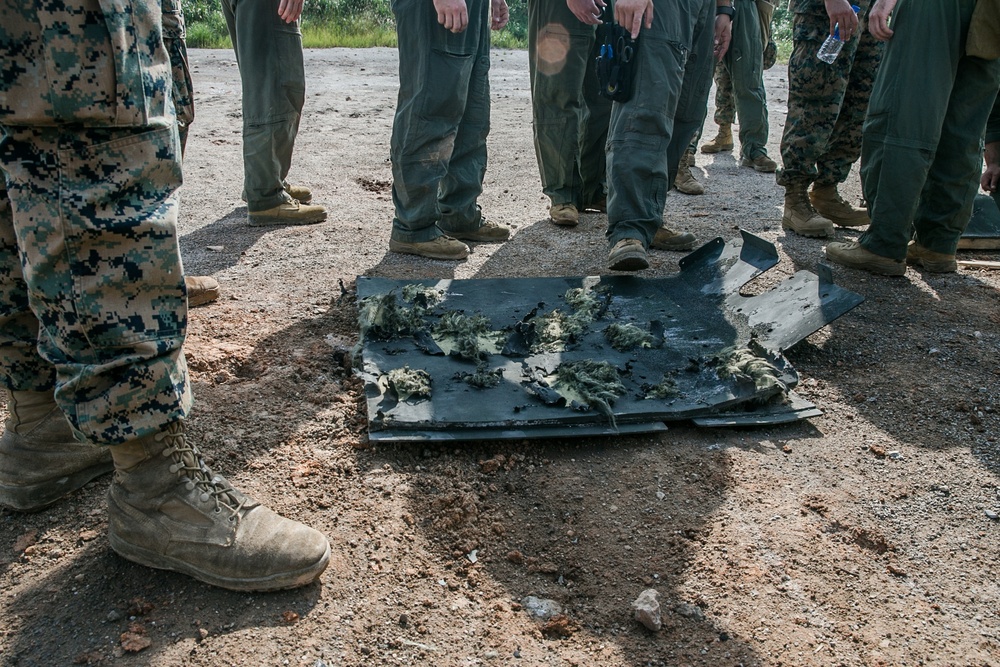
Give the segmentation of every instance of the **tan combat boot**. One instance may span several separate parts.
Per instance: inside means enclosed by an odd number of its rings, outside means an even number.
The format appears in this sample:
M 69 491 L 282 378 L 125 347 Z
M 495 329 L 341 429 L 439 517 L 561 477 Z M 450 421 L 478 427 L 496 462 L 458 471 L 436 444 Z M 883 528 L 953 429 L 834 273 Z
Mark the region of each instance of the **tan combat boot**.
M 950 254 L 942 253 L 930 250 L 915 241 L 911 241 L 908 245 L 906 259 L 906 264 L 922 266 L 925 270 L 934 273 L 948 273 L 957 271 L 957 259 L 955 254 Z
M 322 534 L 302 524 L 280 516 L 230 486 L 227 480 L 207 467 L 195 446 L 188 441 L 182 420 L 155 434 L 111 448 L 116 471 L 108 496 L 109 537 L 112 548 L 123 557 L 146 566 L 180 572 L 217 587 L 241 591 L 266 591 L 299 587 L 317 579 L 330 560 L 330 544 Z
M 299 185 L 294 185 L 286 183 L 284 189 L 286 193 L 301 204 L 310 204 L 312 200 L 312 195 L 311 191 L 308 187 Z
M 682 232 L 676 231 L 665 226 L 661 226 L 657 230 L 651 243 L 651 247 L 658 250 L 675 251 L 686 251 L 692 249 L 696 241 L 696 237 L 692 234 L 688 232 Z
M 573 203 L 563 203 L 559 204 L 551 204 L 549 208 L 550 221 L 559 226 L 576 226 L 579 222 L 579 211 Z
M 0 440 L 0 504 L 21 511 L 37 511 L 51 504 L 112 469 L 111 455 L 107 448 L 78 441 L 68 421 L 54 401 L 53 392 L 13 391 L 8 393 L 8 410 L 10 415 Z
M 323 206 L 303 204 L 294 199 L 282 203 L 270 209 L 252 212 L 248 212 L 247 221 L 249 226 L 303 225 L 320 223 L 327 219 L 327 211 Z
M 832 221 L 820 215 L 812 206 L 807 195 L 805 185 L 786 186 L 782 224 L 783 228 L 801 235 L 809 237 L 827 237 L 833 234 L 834 228 Z
M 818 187 L 814 185 L 809 194 L 810 201 L 816 211 L 837 225 L 844 227 L 855 227 L 869 225 L 870 221 L 867 210 L 855 207 L 845 200 L 839 193 L 836 185 Z
M 695 179 L 691 171 L 694 166 L 694 152 L 686 151 L 682 156 L 678 167 L 678 171 L 674 182 L 674 186 L 679 192 L 690 195 L 700 195 L 704 193 L 704 186 Z
M 866 271 L 872 273 L 889 276 L 903 276 L 906 271 L 906 263 L 901 260 L 896 260 L 878 255 L 864 248 L 859 242 L 831 242 L 825 249 L 826 259 L 841 265 Z
M 218 299 L 220 292 L 220 286 L 217 280 L 208 276 L 185 276 L 185 282 L 189 307 L 195 307 L 209 303 Z
M 731 151 L 734 147 L 734 143 L 731 124 L 719 124 L 717 136 L 710 141 L 701 146 L 701 152 L 707 154 L 713 154 L 721 152 Z

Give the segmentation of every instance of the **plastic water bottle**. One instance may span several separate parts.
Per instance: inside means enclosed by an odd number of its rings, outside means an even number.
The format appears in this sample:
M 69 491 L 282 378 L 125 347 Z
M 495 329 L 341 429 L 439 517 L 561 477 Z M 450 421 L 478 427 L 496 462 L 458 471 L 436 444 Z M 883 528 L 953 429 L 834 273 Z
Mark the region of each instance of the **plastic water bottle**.
M 817 53 L 817 58 L 822 61 L 828 64 L 832 64 L 837 58 L 843 47 L 844 43 L 840 38 L 839 27 L 839 22 L 835 26 L 833 34 L 828 36 L 822 44 Z M 860 10 L 860 7 L 852 4 L 852 8 L 857 14 Z

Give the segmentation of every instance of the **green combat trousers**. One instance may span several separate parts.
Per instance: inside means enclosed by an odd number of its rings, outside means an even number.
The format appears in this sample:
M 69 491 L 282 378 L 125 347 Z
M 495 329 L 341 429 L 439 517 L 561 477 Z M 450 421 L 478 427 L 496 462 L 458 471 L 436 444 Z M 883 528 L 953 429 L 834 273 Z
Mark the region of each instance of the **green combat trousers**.
M 954 255 L 959 238 L 968 223 L 981 177 L 983 134 L 1000 85 L 1000 60 L 985 60 L 965 55 L 965 41 L 976 0 L 900 0 L 894 11 L 893 30 L 872 96 L 863 136 L 861 179 L 872 222 L 859 242 L 871 252 L 894 259 L 905 259 L 908 242 L 914 237 L 925 249 Z
M 278 16 L 278 0 L 221 0 L 222 9 L 238 62 L 242 84 L 244 192 L 249 212 L 258 212 L 273 208 L 291 199 L 284 190 L 305 98 L 305 79 L 301 35 L 298 22 L 288 24 Z
M 641 30 L 632 98 L 624 103 L 614 103 L 608 141 L 608 239 L 611 246 L 626 238 L 639 239 L 648 248 L 657 229 L 661 226 L 666 196 L 675 179 L 680 159 L 705 119 L 708 96 L 712 81 L 715 0 L 654 0 L 653 28 Z
M 883 47 L 867 30 L 867 15 L 871 0 L 857 0 L 861 19 L 857 31 L 832 64 L 823 63 L 815 55 L 829 33 L 829 20 L 820 2 L 815 12 L 795 13 L 793 28 L 793 51 L 788 63 L 788 110 L 780 147 L 782 166 L 777 173 L 776 182 L 784 188 L 809 185 L 830 186 L 844 182 L 861 153 L 861 130 Z
M 597 54 L 594 27 L 583 24 L 571 13 L 564 0 L 528 0 L 528 43 L 534 144 L 544 194 L 555 204 L 573 204 L 580 210 L 606 197 L 606 143 L 612 102 L 599 95 L 594 62 Z
M 486 170 L 490 107 L 488 74 L 490 66 L 489 0 L 468 0 L 469 26 L 460 34 L 451 33 L 438 23 L 433 3 L 423 0 L 393 0 L 392 7 L 396 20 L 399 56 L 399 91 L 391 138 L 392 190 L 395 213 L 392 232 L 393 240 L 410 243 L 430 241 L 450 231 L 473 231 L 481 225 L 481 213 L 477 205 Z
M 730 83 L 735 101 L 735 111 L 739 118 L 739 136 L 742 156 L 751 159 L 765 153 L 769 130 L 766 103 L 766 94 L 763 82 L 763 46 L 760 22 L 756 3 L 751 1 L 737 1 L 735 11 L 731 44 L 721 62 L 716 65 L 717 99 L 716 121 L 719 122 L 719 98 L 722 94 L 726 83 Z M 724 122 L 733 123 L 732 117 Z

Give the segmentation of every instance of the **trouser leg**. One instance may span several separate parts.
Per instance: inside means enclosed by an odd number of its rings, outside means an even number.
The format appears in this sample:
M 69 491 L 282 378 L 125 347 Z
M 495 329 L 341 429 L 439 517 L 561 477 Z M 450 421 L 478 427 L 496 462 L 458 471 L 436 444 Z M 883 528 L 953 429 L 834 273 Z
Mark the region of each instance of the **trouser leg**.
M 666 194 L 676 175 L 679 161 L 705 117 L 713 63 L 711 53 L 715 2 L 702 0 L 654 1 L 654 19 L 652 28 L 642 30 L 642 42 L 636 62 L 634 93 L 630 101 L 614 104 L 608 146 L 608 238 L 611 246 L 625 238 L 640 239 L 647 247 L 661 224 Z
M 863 18 L 859 26 L 857 37 L 852 42 L 857 41 L 839 113 L 829 138 L 827 149 L 817 159 L 816 187 L 836 185 L 846 181 L 853 166 L 861 156 L 862 130 L 874 82 L 881 60 L 885 44 L 875 39 L 867 29 L 867 21 Z
M 751 159 L 766 152 L 768 129 L 766 98 L 763 82 L 763 61 L 759 19 L 755 2 L 737 2 L 732 41 L 724 60 L 731 77 L 737 112 L 740 120 L 739 129 L 742 156 Z
M 994 98 L 982 92 L 991 86 L 993 97 L 998 85 L 997 61 L 988 63 L 964 56 L 964 35 L 967 31 L 976 0 L 963 0 L 953 3 L 937 3 L 932 0 L 909 0 L 895 9 L 895 35 L 887 48 L 872 95 L 863 138 L 861 179 L 873 222 L 859 240 L 869 250 L 884 257 L 903 259 L 919 212 L 932 222 L 921 222 L 922 232 L 939 252 L 954 252 L 955 229 L 968 221 L 944 223 L 951 215 L 961 214 L 972 187 L 967 182 L 954 193 L 939 192 L 942 187 L 953 187 L 964 172 L 973 183 L 979 174 L 971 174 L 970 161 L 979 164 L 981 135 Z M 975 156 L 955 157 L 970 150 L 967 137 L 975 134 Z M 923 90 L 919 108 L 911 103 L 912 90 Z M 912 68 L 913 56 L 920 52 L 925 58 L 923 67 Z M 939 201 L 922 208 L 921 199 L 924 194 Z M 944 226 L 942 230 L 930 231 L 931 224 Z M 941 207 L 955 207 L 959 210 L 943 211 Z M 958 128 L 959 123 L 977 126 Z
M 612 106 L 612 102 L 599 94 L 599 86 L 595 64 L 598 51 L 598 46 L 595 38 L 587 64 L 587 70 L 584 78 L 583 97 L 587 112 L 582 132 L 580 151 L 580 168 L 582 191 L 578 206 L 585 207 L 605 199 L 607 194 L 606 175 L 606 147 Z
M 534 144 L 544 194 L 555 204 L 581 204 L 583 185 L 581 169 L 581 149 L 589 113 L 584 89 L 595 41 L 595 29 L 580 22 L 572 13 L 563 0 L 532 0 L 528 4 L 529 74 L 531 88 Z
M 11 205 L 5 182 L 0 180 L 0 375 L 0 380 L 5 388 L 14 391 L 51 391 L 55 385 L 55 368 L 40 356 L 37 350 L 39 323 L 30 307 L 28 289 L 23 276 Z
M 817 179 L 817 164 L 828 150 L 846 93 L 853 62 L 853 57 L 859 41 L 857 37 L 845 44 L 839 57 L 831 65 L 816 59 L 816 53 L 829 31 L 829 24 L 825 18 L 810 14 L 795 14 L 793 28 L 793 49 L 788 66 L 788 109 L 780 147 L 782 166 L 777 173 L 776 182 L 783 187 L 805 187 Z
M 16 244 L 21 255 L 29 306 L 40 324 L 38 355 L 56 371 L 55 399 L 74 427 L 93 443 L 114 444 L 151 433 L 186 415 L 192 403 L 183 354 L 187 310 L 176 231 L 176 188 L 180 185 L 179 143 L 173 127 L 161 129 L 10 129 L 0 145 L 0 163 L 6 172 Z M 17 358 L 4 356 L 5 373 L 10 379 Z M 20 357 L 29 359 L 25 328 Z M 28 319 L 15 299 L 14 318 Z M 101 181 L 95 182 L 94 173 L 102 173 Z
M 716 87 L 714 121 L 718 125 L 733 125 L 736 120 L 736 105 L 734 97 L 732 77 L 727 66 L 723 63 L 716 63 L 714 69 L 714 79 Z
M 189 127 L 194 120 L 195 114 L 193 86 L 186 47 L 186 30 L 181 5 L 178 0 L 162 0 L 163 20 L 163 41 L 170 59 L 172 79 L 172 97 L 175 108 L 182 156 L 186 148 Z
M 290 169 L 293 150 L 305 97 L 305 79 L 301 35 L 298 22 L 287 24 L 278 15 L 278 0 L 222 0 L 222 5 L 239 66 L 242 83 L 244 186 L 249 212 L 265 211 L 291 199 L 284 190 L 285 180 Z
M 456 131 L 453 150 L 444 176 L 441 180 L 438 193 L 440 216 L 439 227 L 446 233 L 454 231 L 473 231 L 481 225 L 481 214 L 477 202 L 482 191 L 487 163 L 487 138 L 490 128 L 490 93 L 489 80 L 490 58 L 490 38 L 488 26 L 488 4 L 484 2 L 469 2 L 470 24 L 467 29 L 469 41 L 471 67 L 468 74 L 464 108 Z
M 396 19 L 399 56 L 399 92 L 390 145 L 393 179 L 393 198 L 395 213 L 391 238 L 409 243 L 430 241 L 443 234 L 437 224 L 440 220 L 439 187 L 447 175 L 467 103 L 480 35 L 473 22 L 480 15 L 470 11 L 470 26 L 463 33 L 453 34 L 438 23 L 433 5 L 419 0 L 398 0 L 392 4 Z

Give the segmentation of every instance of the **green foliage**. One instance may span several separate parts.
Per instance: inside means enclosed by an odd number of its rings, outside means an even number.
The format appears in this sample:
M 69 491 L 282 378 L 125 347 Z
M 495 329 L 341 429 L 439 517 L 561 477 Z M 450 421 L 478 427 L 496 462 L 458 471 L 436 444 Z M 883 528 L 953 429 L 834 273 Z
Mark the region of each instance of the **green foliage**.
M 342 47 L 359 48 L 374 46 L 396 46 L 395 26 L 390 0 L 305 0 L 302 18 L 303 42 L 306 48 Z M 219 0 L 185 0 L 183 7 L 188 30 L 187 45 L 193 48 L 232 48 L 229 39 Z M 527 49 L 527 0 L 508 0 L 510 20 L 506 29 L 492 33 L 492 43 L 495 48 L 516 49 Z M 792 28 L 792 15 L 783 4 L 775 9 L 773 21 L 774 39 L 778 46 L 779 61 L 786 62 L 791 50 Z

